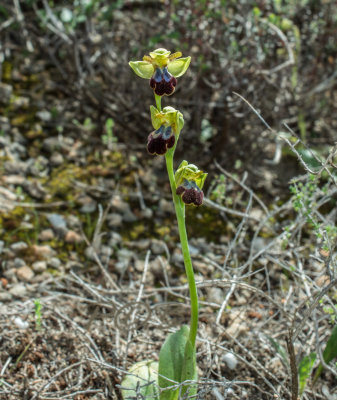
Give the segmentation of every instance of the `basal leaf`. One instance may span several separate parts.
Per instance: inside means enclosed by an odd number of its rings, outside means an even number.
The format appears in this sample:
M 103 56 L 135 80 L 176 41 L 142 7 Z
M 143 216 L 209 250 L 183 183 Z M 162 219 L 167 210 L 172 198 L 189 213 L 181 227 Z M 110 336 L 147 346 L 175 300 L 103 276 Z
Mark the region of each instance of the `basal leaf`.
M 186 344 L 188 340 L 189 332 L 189 327 L 183 325 L 180 330 L 168 336 L 161 349 L 159 357 L 158 381 L 159 385 L 162 389 L 172 386 L 176 383 L 180 383 L 181 381 L 185 357 Z M 178 399 L 179 389 L 175 390 L 163 390 L 160 395 L 160 400 L 173 400 Z
M 305 356 L 301 361 L 299 364 L 298 368 L 299 378 L 299 385 L 300 395 L 302 395 L 306 385 L 306 383 L 311 374 L 314 363 L 316 359 L 316 353 L 312 353 L 308 356 Z
M 184 363 L 182 371 L 181 382 L 189 380 L 197 381 L 196 355 L 196 351 L 194 346 L 192 346 L 191 341 L 187 340 L 185 351 Z M 189 396 L 196 395 L 197 391 L 197 387 L 194 383 L 194 385 L 185 385 L 182 391 L 182 394 L 188 392 Z
M 337 358 L 337 325 L 335 325 L 329 338 L 325 348 L 323 352 L 323 358 L 326 364 L 329 364 L 333 359 Z M 324 366 L 320 363 L 315 374 L 314 381 L 315 383 L 323 370 Z

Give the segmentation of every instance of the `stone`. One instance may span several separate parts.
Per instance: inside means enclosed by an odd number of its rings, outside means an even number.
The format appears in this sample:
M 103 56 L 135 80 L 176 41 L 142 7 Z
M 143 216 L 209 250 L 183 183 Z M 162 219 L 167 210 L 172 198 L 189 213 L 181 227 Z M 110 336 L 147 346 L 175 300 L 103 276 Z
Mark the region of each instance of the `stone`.
M 59 229 L 62 230 L 67 228 L 67 224 L 64 218 L 60 215 L 55 213 L 50 213 L 52 214 L 47 214 L 47 218 L 50 223 L 54 229 L 59 230 Z
M 60 267 L 61 263 L 60 259 L 57 258 L 57 257 L 53 257 L 49 259 L 47 263 L 49 267 L 57 269 Z
M 16 297 L 24 297 L 26 294 L 27 290 L 24 284 L 22 283 L 18 283 L 13 286 L 13 287 L 9 289 L 9 293 Z
M 3 302 L 10 302 L 12 300 L 13 296 L 12 294 L 8 292 L 4 292 L 0 291 L 0 303 Z
M 15 268 L 19 268 L 26 265 L 26 263 L 23 259 L 16 257 L 14 260 L 14 266 Z
M 107 223 L 109 228 L 114 228 L 121 227 L 122 225 L 122 217 L 120 214 L 116 213 L 112 213 L 107 216 Z
M 27 249 L 28 247 L 27 243 L 20 241 L 21 242 L 16 242 L 12 244 L 11 243 L 10 249 L 14 251 L 16 253 L 18 253 Z
M 36 255 L 37 256 L 42 257 L 46 259 L 48 259 L 55 255 L 56 253 L 56 252 L 51 246 L 47 245 L 33 245 L 32 248 Z
M 42 110 L 38 112 L 37 111 L 36 115 L 39 119 L 45 122 L 47 122 L 51 120 L 52 118 L 52 114 L 47 110 Z
M 41 231 L 38 237 L 40 241 L 50 241 L 54 239 L 55 237 L 55 235 L 52 229 L 45 229 Z
M 17 198 L 16 194 L 5 188 L 4 187 L 0 187 L 0 196 L 1 196 L 8 200 L 12 201 L 16 201 L 17 199 Z
M 34 273 L 32 269 L 26 265 L 23 266 L 17 269 L 17 277 L 22 281 L 28 282 L 32 280 L 34 276 Z
M 51 165 L 55 166 L 59 166 L 60 165 L 64 162 L 64 158 L 61 153 L 57 152 L 53 152 L 52 156 L 50 157 L 50 161 Z
M 47 270 L 47 265 L 46 261 L 37 261 L 33 263 L 31 267 L 35 273 L 41 273 Z
M 8 104 L 11 98 L 13 91 L 13 87 L 10 85 L 0 82 L 0 103 L 5 105 Z
M 66 233 L 65 238 L 65 242 L 73 244 L 82 242 L 83 240 L 82 236 L 75 232 L 75 231 L 70 230 Z
M 1 240 L 0 241 L 0 253 L 1 255 L 4 249 L 4 246 L 5 242 Z

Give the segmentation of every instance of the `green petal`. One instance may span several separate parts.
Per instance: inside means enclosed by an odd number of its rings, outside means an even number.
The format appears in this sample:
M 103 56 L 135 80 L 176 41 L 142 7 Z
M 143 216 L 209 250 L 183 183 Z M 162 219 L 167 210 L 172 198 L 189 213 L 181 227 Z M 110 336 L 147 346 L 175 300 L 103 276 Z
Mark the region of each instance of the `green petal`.
M 187 58 L 182 58 L 176 59 L 172 61 L 168 64 L 168 70 L 175 78 L 182 76 L 186 71 L 189 66 L 191 59 L 191 57 L 185 57 Z
M 154 68 L 152 64 L 150 62 L 146 61 L 136 61 L 134 62 L 130 61 L 129 64 L 133 71 L 140 77 L 146 79 L 150 79 L 152 76 L 154 72 Z

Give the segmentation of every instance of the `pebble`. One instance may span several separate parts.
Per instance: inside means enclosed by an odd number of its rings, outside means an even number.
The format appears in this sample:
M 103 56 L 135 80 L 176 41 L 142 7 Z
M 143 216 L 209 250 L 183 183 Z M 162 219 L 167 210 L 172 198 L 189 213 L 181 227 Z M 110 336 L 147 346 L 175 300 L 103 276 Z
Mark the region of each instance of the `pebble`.
M 129 209 L 123 212 L 123 221 L 129 223 L 136 222 L 138 218 L 137 219 L 136 215 Z
M 83 237 L 74 231 L 70 230 L 66 233 L 65 238 L 65 242 L 68 243 L 74 244 L 75 243 L 79 243 L 83 241 Z
M 15 317 L 13 321 L 16 326 L 20 329 L 27 329 L 29 326 L 29 322 L 24 320 L 20 317 Z
M 10 85 L 0 82 L 0 102 L 5 105 L 9 103 L 11 97 L 13 92 L 13 87 Z
M 129 210 L 130 207 L 128 203 L 122 200 L 121 196 L 117 195 L 115 196 L 114 196 L 111 202 L 111 204 L 117 211 L 124 212 L 128 210 Z
M 17 257 L 17 258 L 14 259 L 14 266 L 15 268 L 19 268 L 25 266 L 26 264 L 26 262 L 22 259 Z
M 50 160 L 51 165 L 55 166 L 59 166 L 60 165 L 64 162 L 64 158 L 61 153 L 57 152 L 54 152 L 51 157 Z
M 32 248 L 36 255 L 36 256 L 40 256 L 47 259 L 50 258 L 56 254 L 56 252 L 51 246 L 47 245 L 33 245 Z
M 0 240 L 0 253 L 1 255 L 4 249 L 4 241 Z
M 57 258 L 57 257 L 53 257 L 49 259 L 47 263 L 48 265 L 49 266 L 53 268 L 58 269 L 60 267 L 61 263 L 60 259 Z
M 0 196 L 6 197 L 5 198 L 5 199 L 13 201 L 16 201 L 17 199 L 17 198 L 16 194 L 15 194 L 9 190 L 3 187 L 0 187 Z
M 209 301 L 210 301 L 217 304 L 222 304 L 224 300 L 224 294 L 223 289 L 214 287 L 209 289 L 208 297 Z
M 112 213 L 107 216 L 107 223 L 109 228 L 114 228 L 121 227 L 122 225 L 122 217 L 120 214 L 116 213 Z
M 37 111 L 36 116 L 41 120 L 47 122 L 51 120 L 52 116 L 52 114 L 47 110 L 42 110 L 38 112 Z
M 61 215 L 54 213 L 49 213 L 51 214 L 47 214 L 47 218 L 50 223 L 54 229 L 59 230 L 63 230 L 67 228 L 67 224 L 65 220 Z
M 10 245 L 10 249 L 12 250 L 16 253 L 26 250 L 28 247 L 27 243 L 20 241 L 21 242 L 16 242 Z
M 110 239 L 109 240 L 108 245 L 112 248 L 116 246 L 122 242 L 122 238 L 120 234 L 116 232 L 112 232 L 110 235 Z
M 9 293 L 16 297 L 24 297 L 26 294 L 27 289 L 23 283 L 16 283 L 10 290 L 9 288 Z
M 40 241 L 50 241 L 54 239 L 55 237 L 55 235 L 52 229 L 45 229 L 41 231 L 38 237 Z
M 154 255 L 158 255 L 163 253 L 165 252 L 165 248 L 162 242 L 157 240 L 153 239 L 151 243 L 151 251 Z
M 236 357 L 233 353 L 229 352 L 224 355 L 223 355 L 222 359 L 226 364 L 229 369 L 233 370 L 237 367 L 238 363 L 238 361 Z
M 32 269 L 26 265 L 23 266 L 17 269 L 17 277 L 22 281 L 28 282 L 31 281 L 34 276 L 34 273 Z
M 1 292 L 0 290 L 0 303 L 3 302 L 7 302 L 11 301 L 13 297 L 11 293 L 7 292 Z
M 35 273 L 41 273 L 47 270 L 47 265 L 46 261 L 37 261 L 33 263 L 31 267 Z

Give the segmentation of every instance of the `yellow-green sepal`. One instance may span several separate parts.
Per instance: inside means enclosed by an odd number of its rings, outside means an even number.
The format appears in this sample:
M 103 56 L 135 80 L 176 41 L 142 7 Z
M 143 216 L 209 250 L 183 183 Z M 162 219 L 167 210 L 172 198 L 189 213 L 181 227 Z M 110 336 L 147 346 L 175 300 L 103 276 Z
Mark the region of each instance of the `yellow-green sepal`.
M 189 164 L 185 159 L 184 161 L 182 161 L 175 174 L 175 179 L 176 187 L 178 187 L 183 183 L 185 179 L 188 181 L 193 181 L 196 183 L 200 190 L 203 188 L 205 180 L 208 174 L 198 169 L 198 167 L 193 164 Z
M 154 68 L 153 64 L 147 61 L 130 61 L 129 64 L 133 71 L 140 77 L 146 79 L 150 79 L 152 76 L 154 72 Z
M 189 66 L 191 61 L 191 57 L 186 57 L 184 58 L 175 59 L 171 61 L 170 61 L 167 67 L 169 72 L 175 77 L 177 78 L 181 76 L 185 73 Z
M 151 119 L 153 127 L 155 130 L 159 129 L 159 128 L 162 124 L 162 118 L 160 118 L 160 114 L 162 114 L 157 108 L 151 105 L 150 107 Z

